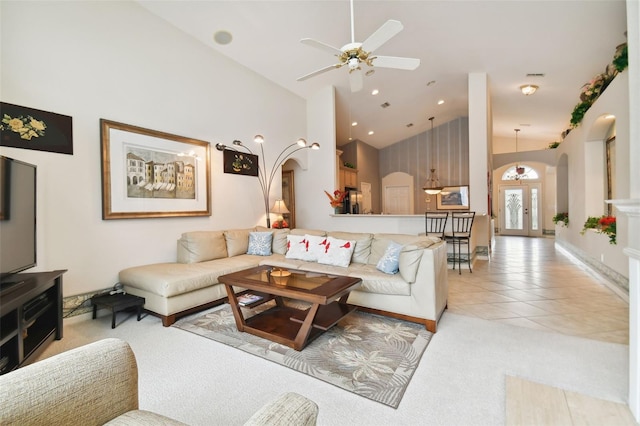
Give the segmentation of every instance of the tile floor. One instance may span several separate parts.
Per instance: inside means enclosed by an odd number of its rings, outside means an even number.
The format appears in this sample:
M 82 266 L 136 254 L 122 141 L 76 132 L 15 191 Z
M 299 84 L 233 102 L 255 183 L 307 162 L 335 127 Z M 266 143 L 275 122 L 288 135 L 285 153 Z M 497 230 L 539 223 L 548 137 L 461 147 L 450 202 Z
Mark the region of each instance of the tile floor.
M 449 312 L 477 317 L 524 327 L 540 329 L 616 343 L 628 344 L 629 303 L 607 286 L 603 280 L 565 251 L 556 247 L 554 238 L 505 237 L 498 236 L 493 247 L 490 260 L 477 260 L 473 266 L 473 273 L 469 273 L 468 265 L 462 263 L 462 274 L 449 269 L 449 291 L 448 308 Z

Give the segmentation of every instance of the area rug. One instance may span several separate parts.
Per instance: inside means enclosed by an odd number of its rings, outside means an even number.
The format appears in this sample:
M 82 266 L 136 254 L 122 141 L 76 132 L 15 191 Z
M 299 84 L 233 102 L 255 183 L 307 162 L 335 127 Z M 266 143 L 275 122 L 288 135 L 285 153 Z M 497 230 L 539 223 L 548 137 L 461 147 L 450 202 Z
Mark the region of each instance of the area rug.
M 296 351 L 286 346 L 237 330 L 230 306 L 225 304 L 221 309 L 185 318 L 176 322 L 173 326 L 244 351 L 324 381 L 346 390 L 394 408 L 397 408 L 408 385 L 432 336 L 423 326 L 413 323 L 356 311 L 317 338 L 301 351 Z M 244 307 L 245 317 L 252 315 Z

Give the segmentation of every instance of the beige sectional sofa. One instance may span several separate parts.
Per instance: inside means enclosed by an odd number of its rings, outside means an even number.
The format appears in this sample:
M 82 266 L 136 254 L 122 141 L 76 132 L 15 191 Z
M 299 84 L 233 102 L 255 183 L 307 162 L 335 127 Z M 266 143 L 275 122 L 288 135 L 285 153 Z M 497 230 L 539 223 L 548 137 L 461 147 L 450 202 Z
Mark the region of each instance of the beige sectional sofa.
M 119 279 L 127 293 L 145 297 L 145 310 L 162 318 L 164 326 L 170 326 L 178 317 L 226 302 L 225 286 L 218 281 L 219 276 L 259 265 L 267 265 L 323 273 L 358 277 L 362 279 L 362 285 L 350 294 L 348 302 L 365 310 L 421 323 L 430 331 L 435 332 L 437 323 L 446 306 L 448 289 L 446 255 L 446 243 L 437 238 L 422 235 L 354 233 L 301 229 L 270 229 L 259 227 L 255 228 L 221 231 L 200 231 L 184 233 L 177 243 L 177 262 L 146 265 L 128 268 L 120 272 Z M 353 246 L 347 266 L 335 266 L 319 260 L 304 260 L 292 257 L 294 252 L 288 245 L 293 241 L 299 241 L 303 236 L 332 238 L 331 241 L 350 242 L 344 246 Z M 271 254 L 265 255 L 248 254 L 250 234 L 254 232 L 272 232 Z M 398 273 L 383 273 L 377 266 L 391 245 L 402 246 L 397 259 Z

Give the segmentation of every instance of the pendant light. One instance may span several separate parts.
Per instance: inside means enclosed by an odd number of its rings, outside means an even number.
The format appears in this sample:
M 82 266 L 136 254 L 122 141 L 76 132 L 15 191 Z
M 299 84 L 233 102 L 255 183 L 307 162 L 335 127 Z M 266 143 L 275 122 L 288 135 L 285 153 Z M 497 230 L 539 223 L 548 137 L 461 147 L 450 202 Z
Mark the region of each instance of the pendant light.
M 525 173 L 525 167 L 520 165 L 519 166 L 517 162 L 516 164 L 516 171 L 517 175 L 516 176 L 516 180 L 520 178 L 519 177 Z M 514 130 L 516 133 L 515 138 L 516 136 L 516 155 L 518 152 L 518 131 L 519 133 L 520 129 L 514 129 Z
M 434 117 L 430 117 L 429 119 L 431 122 L 431 159 L 432 165 L 430 171 L 430 175 L 423 189 L 427 194 L 432 195 L 439 194 L 442 190 L 439 180 L 437 176 L 436 171 L 434 164 L 434 151 L 433 124 Z

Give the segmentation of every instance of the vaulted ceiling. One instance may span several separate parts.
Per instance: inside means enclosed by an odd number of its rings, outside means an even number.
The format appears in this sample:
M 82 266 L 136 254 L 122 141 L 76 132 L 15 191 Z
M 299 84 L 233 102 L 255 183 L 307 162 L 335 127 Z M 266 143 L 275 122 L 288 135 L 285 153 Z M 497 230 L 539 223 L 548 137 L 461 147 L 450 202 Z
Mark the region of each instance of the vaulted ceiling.
M 301 38 L 311 38 L 339 48 L 351 41 L 349 0 L 271 1 L 267 0 L 247 1 L 156 1 L 138 0 L 139 4 L 215 50 L 305 99 L 327 85 L 335 85 L 337 96 L 337 141 L 340 146 L 351 138 L 359 139 L 379 149 L 429 129 L 429 117 L 434 116 L 435 126 L 468 113 L 467 79 L 468 73 L 487 73 L 492 101 L 494 139 L 514 139 L 514 128 L 520 128 L 519 140 L 549 143 L 560 139 L 562 132 L 568 128 L 571 111 L 579 101 L 580 88 L 610 63 L 617 45 L 625 42 L 626 18 L 624 0 L 521 1 L 517 0 L 428 1 L 376 1 L 354 0 L 355 40 L 361 42 L 389 19 L 401 21 L 405 29 L 374 52 L 380 55 L 414 57 L 422 61 L 415 71 L 375 68 L 375 73 L 364 78 L 364 90 L 354 93 L 350 91 L 347 67 L 332 70 L 305 81 L 296 81 L 298 77 L 337 62 L 331 54 L 300 43 Z M 214 33 L 227 30 L 233 38 L 228 45 L 214 42 Z M 536 84 L 540 88 L 534 95 L 524 96 L 518 88 L 525 84 Z M 373 89 L 379 89 L 379 95 L 370 94 Z

